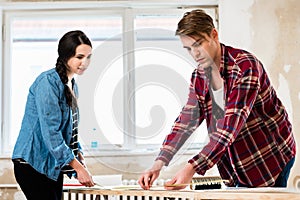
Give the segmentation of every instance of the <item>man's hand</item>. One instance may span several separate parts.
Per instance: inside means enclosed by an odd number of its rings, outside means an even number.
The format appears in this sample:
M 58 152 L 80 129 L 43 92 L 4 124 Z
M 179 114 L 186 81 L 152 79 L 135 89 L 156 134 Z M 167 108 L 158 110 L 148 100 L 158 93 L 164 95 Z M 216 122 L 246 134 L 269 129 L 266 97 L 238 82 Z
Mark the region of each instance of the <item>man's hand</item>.
M 158 177 L 163 166 L 164 166 L 164 162 L 159 160 L 156 160 L 154 164 L 151 169 L 145 171 L 140 177 L 138 181 L 139 184 L 143 189 L 148 190 L 149 190 L 153 183 Z
M 195 173 L 195 171 L 193 167 L 189 162 L 188 165 L 187 163 L 183 169 L 176 173 L 175 177 L 171 180 L 165 183 L 165 189 L 170 190 L 178 190 L 183 189 L 191 183 L 192 178 Z

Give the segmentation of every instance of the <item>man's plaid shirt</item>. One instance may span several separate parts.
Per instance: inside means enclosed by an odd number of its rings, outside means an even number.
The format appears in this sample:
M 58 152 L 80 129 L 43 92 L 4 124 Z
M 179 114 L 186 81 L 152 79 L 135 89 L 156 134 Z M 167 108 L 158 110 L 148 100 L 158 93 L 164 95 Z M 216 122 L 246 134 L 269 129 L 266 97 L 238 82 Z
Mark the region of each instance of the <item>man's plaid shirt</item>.
M 208 129 L 209 141 L 200 152 L 187 162 L 193 165 L 197 173 L 202 175 L 215 164 L 217 164 L 221 177 L 230 181 L 227 186 L 235 186 L 238 182 L 249 187 L 266 186 L 270 186 L 274 185 L 276 178 L 291 158 L 295 157 L 296 151 L 295 141 L 292 132 L 292 128 L 285 108 L 278 98 L 274 89 L 271 85 L 267 74 L 260 61 L 252 54 L 243 50 L 234 48 L 221 44 L 222 57 L 221 58 L 220 73 L 224 81 L 225 110 L 216 109 L 209 92 L 209 81 L 203 70 L 196 69 L 192 75 L 188 100 L 174 124 L 171 133 L 167 135 L 157 159 L 162 160 L 168 165 L 175 154 L 194 131 L 202 122 L 205 118 Z

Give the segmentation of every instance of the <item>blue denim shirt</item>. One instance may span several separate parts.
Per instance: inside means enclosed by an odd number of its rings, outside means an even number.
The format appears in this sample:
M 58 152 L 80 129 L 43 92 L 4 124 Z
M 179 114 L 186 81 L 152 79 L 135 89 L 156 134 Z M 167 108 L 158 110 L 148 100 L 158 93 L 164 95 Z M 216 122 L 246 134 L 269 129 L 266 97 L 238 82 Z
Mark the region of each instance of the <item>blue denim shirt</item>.
M 68 145 L 70 142 L 72 134 L 72 125 L 71 110 L 66 101 L 64 93 L 64 85 L 55 69 L 52 69 L 45 72 L 41 73 L 30 87 L 21 128 L 13 152 L 12 159 L 21 158 L 28 162 L 34 169 L 50 178 L 50 179 L 57 180 L 62 167 L 70 162 L 74 159 L 74 154 Z M 76 95 L 78 94 L 77 86 L 75 83 L 73 87 Z

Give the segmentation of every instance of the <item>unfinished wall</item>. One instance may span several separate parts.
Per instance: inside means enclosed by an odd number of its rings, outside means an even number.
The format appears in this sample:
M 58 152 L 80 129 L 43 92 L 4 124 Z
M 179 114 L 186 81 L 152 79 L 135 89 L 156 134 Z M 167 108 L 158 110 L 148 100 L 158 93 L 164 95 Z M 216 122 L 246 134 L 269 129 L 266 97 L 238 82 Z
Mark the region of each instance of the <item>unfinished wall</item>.
M 300 8 L 300 1 L 294 0 L 275 0 L 271 1 L 267 0 L 249 0 L 245 1 L 233 0 L 228 0 L 224 1 L 220 1 L 220 27 L 221 41 L 228 44 L 246 49 L 252 52 L 261 60 L 268 72 L 272 82 L 277 92 L 287 109 L 293 125 L 293 129 L 296 141 L 300 141 L 300 77 L 299 79 L 300 71 L 300 20 L 299 16 Z M 289 185 L 291 188 L 294 178 L 300 174 L 300 159 L 298 153 L 296 157 L 296 161 L 289 180 Z M 297 144 L 297 149 L 299 149 L 299 144 Z

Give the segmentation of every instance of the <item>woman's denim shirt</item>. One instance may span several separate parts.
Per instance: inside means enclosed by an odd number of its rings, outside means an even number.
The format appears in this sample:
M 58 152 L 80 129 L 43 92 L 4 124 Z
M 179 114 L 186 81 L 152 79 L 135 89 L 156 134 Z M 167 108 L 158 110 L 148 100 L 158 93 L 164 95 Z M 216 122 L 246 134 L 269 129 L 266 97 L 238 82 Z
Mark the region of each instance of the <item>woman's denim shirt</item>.
M 71 111 L 66 101 L 64 93 L 64 85 L 55 69 L 51 69 L 39 75 L 30 88 L 25 109 L 25 113 L 23 119 L 21 129 L 14 148 L 12 159 L 21 158 L 28 162 L 34 169 L 50 178 L 50 179 L 57 180 L 62 167 L 70 162 L 74 159 L 74 155 L 72 151 L 68 146 L 70 142 L 72 134 L 72 126 Z M 77 86 L 75 83 L 73 87 L 76 95 L 78 94 Z

